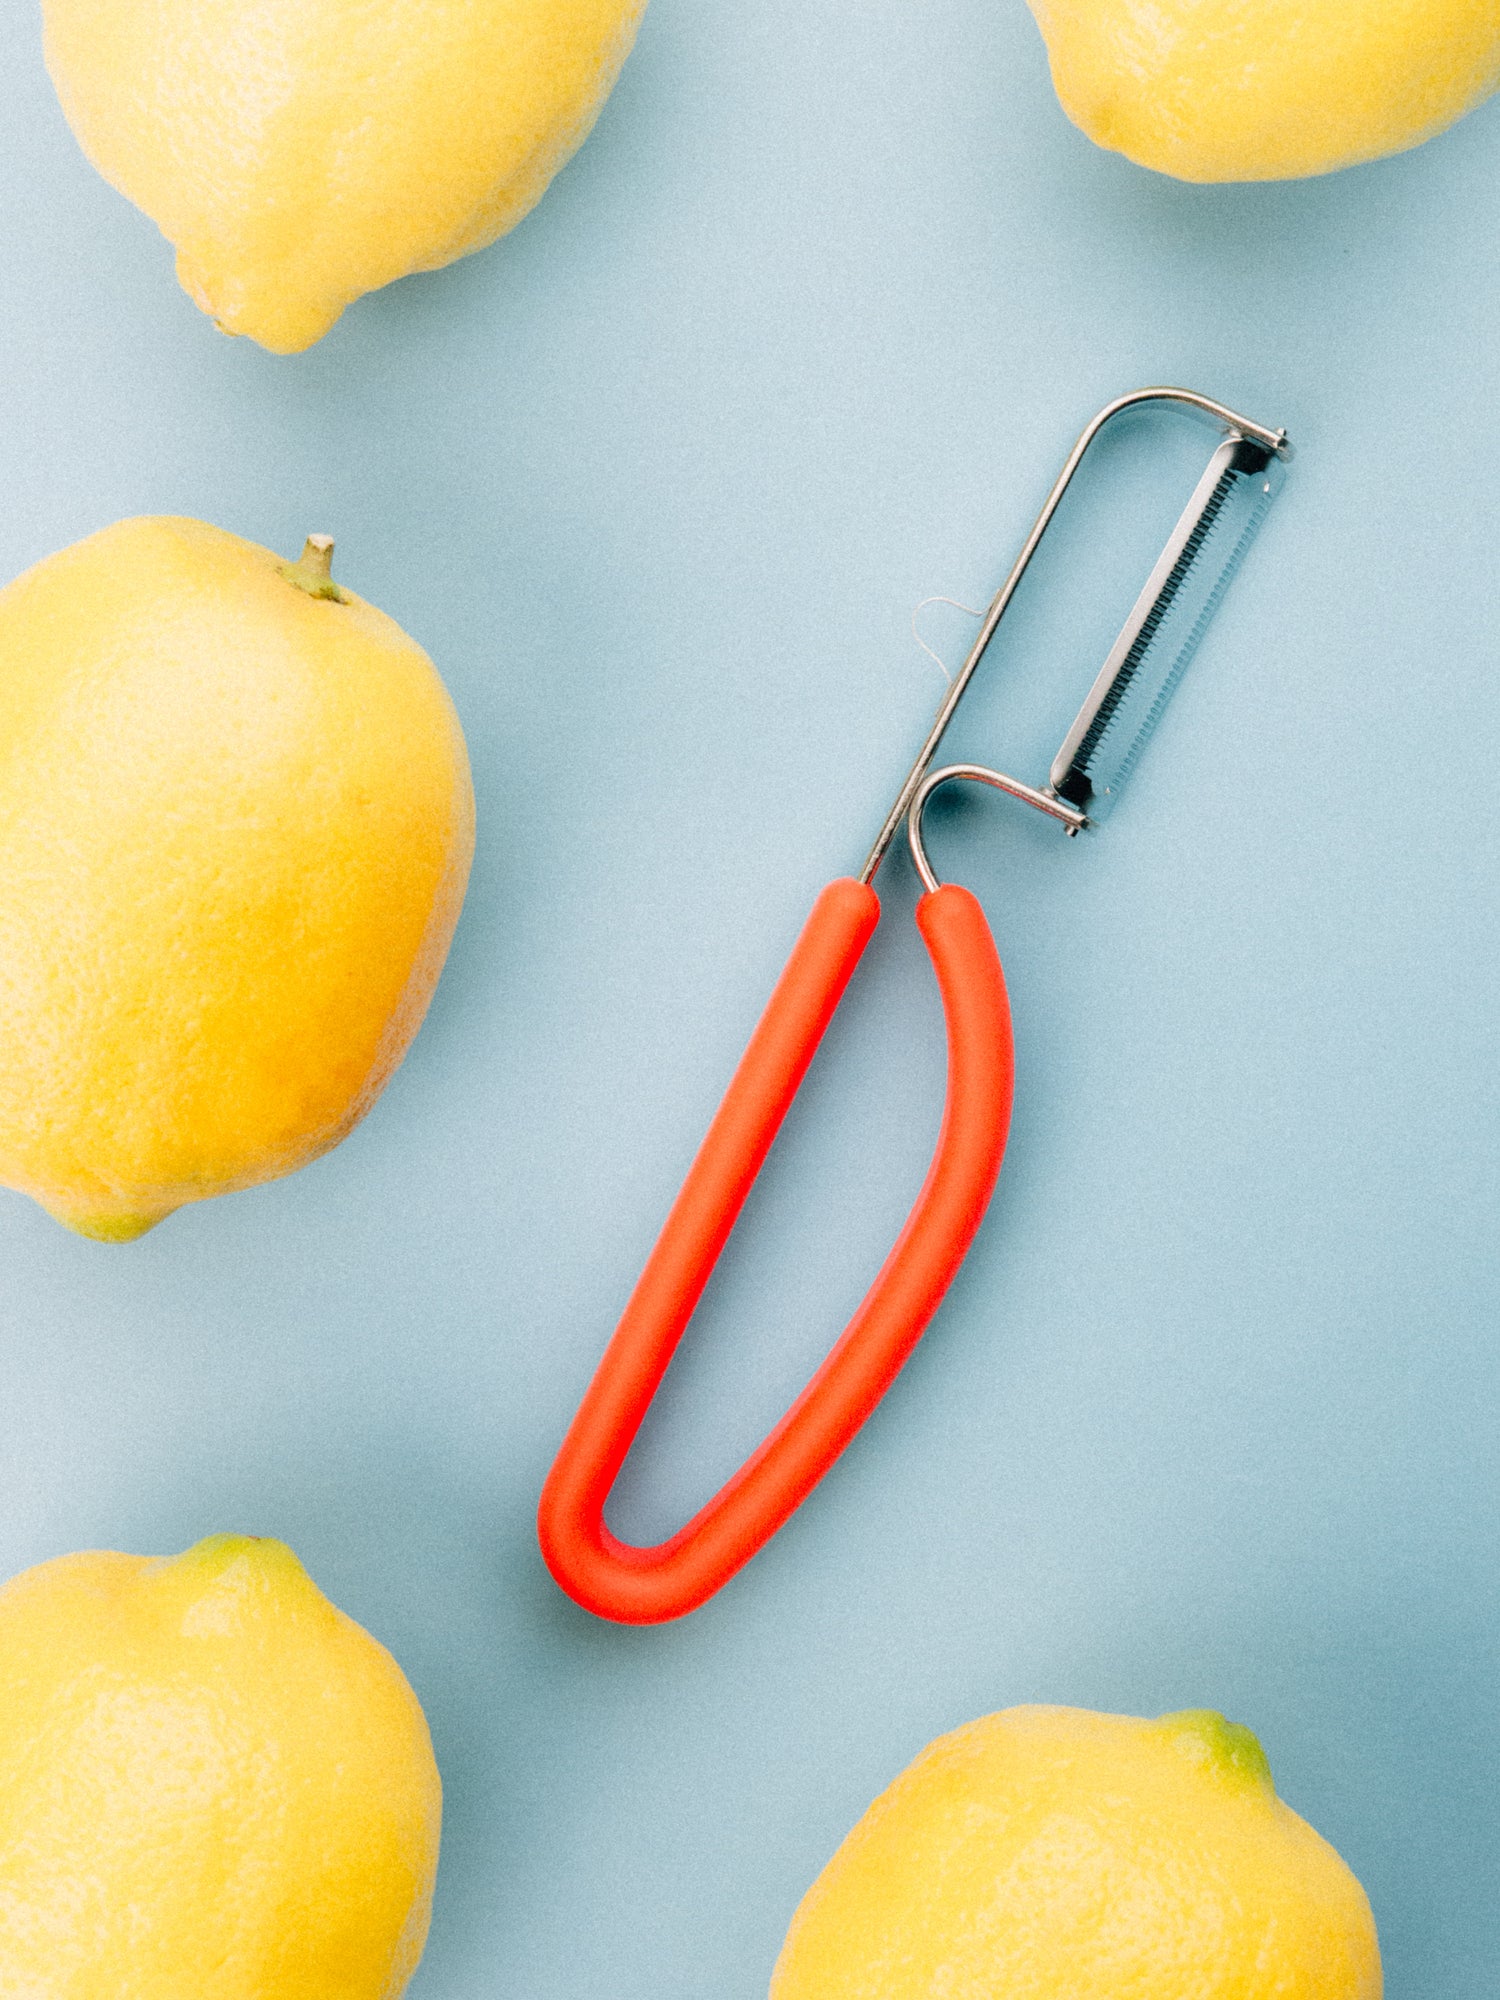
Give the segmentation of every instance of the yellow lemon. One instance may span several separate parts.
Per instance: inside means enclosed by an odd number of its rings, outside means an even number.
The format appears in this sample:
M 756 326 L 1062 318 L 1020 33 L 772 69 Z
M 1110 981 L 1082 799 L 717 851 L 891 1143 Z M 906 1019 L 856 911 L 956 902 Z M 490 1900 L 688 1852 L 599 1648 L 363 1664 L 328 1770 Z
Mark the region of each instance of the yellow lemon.
M 590 131 L 632 44 L 646 0 L 151 0 L 44 0 L 47 61 L 66 115 L 86 152 L 106 178 L 153 218 L 177 251 L 180 282 L 221 327 L 280 353 L 301 351 L 323 336 L 351 301 L 414 270 L 433 270 L 494 241 L 527 214 Z
M 855 1827 L 798 1909 L 772 1980 L 771 2000 L 1127 2000 L 1378 2000 L 1383 1986 L 1375 1930 L 1364 1891 L 1334 1850 L 1276 1797 L 1264 1755 L 1250 1731 L 1203 1710 L 1148 1721 L 1059 1707 L 1022 1707 L 986 1717 L 930 1745 Z
M 167 1561 L 102 1552 L 67 1556 L 24 1573 L 0 1590 L 0 1994 L 16 2000 L 397 2000 L 417 1966 L 427 1934 L 440 1830 L 441 1790 L 426 1723 L 414 1693 L 387 1651 L 326 1600 L 284 1544 L 223 1534 Z
M 41 563 L 0 592 L 0 1184 L 26 1191 L 71 1228 L 101 1239 L 128 1240 L 182 1204 L 287 1173 L 337 1143 L 372 1104 L 421 1023 L 458 916 L 473 848 L 473 799 L 462 732 L 428 656 L 387 617 L 332 584 L 322 537 L 296 566 L 228 533 L 189 519 L 124 521 Z
M 1056 90 L 1067 114 L 1089 137 L 1147 167 L 1197 182 L 1269 180 L 1319 174 L 1412 148 L 1449 127 L 1500 87 L 1500 9 L 1493 0 L 1028 0 L 1047 43 Z

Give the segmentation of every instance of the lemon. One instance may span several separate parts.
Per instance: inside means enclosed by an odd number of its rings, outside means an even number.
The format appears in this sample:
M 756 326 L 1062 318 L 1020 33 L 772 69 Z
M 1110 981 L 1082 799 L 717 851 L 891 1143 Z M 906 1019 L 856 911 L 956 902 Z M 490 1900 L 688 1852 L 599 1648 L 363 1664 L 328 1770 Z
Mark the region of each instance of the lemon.
M 396 2000 L 415 1970 L 427 1935 L 442 1813 L 440 1783 L 421 1706 L 390 1654 L 319 1592 L 288 1547 L 276 1541 L 221 1534 L 168 1561 L 101 1552 L 67 1556 L 26 1572 L 0 1590 L 0 1992 L 9 2000 Z
M 228 332 L 249 335 L 278 354 L 301 351 L 324 335 L 351 301 L 412 271 L 436 269 L 495 240 L 525 216 L 589 132 L 632 44 L 646 0 L 151 0 L 43 0 L 47 62 L 67 117 L 86 152 L 108 181 L 152 217 L 176 249 L 183 288 Z
M 81 1234 L 117 1241 L 137 1236 L 179 1205 L 287 1173 L 338 1142 L 370 1106 L 408 1046 L 430 1000 L 461 904 L 473 843 L 473 799 L 461 728 L 430 660 L 390 619 L 332 583 L 321 538 L 297 566 L 233 535 L 189 519 L 124 521 L 41 563 L 0 592 L 0 1181 L 24 1191 Z
M 1493 0 L 1028 0 L 1048 46 L 1055 86 L 1067 115 L 1097 143 L 1170 175 L 1198 182 L 1269 180 L 1320 174 L 1414 147 L 1452 125 L 1500 87 L 1500 9 Z
M 1362 1888 L 1333 1849 L 1276 1797 L 1264 1755 L 1251 1732 L 1205 1710 L 1169 1715 L 1152 1722 L 1061 1707 L 1022 1707 L 989 1716 L 933 1743 L 870 1809 L 836 1854 L 797 1911 L 771 1983 L 771 2000 L 1380 2000 L 1381 1970 L 1373 1920 Z

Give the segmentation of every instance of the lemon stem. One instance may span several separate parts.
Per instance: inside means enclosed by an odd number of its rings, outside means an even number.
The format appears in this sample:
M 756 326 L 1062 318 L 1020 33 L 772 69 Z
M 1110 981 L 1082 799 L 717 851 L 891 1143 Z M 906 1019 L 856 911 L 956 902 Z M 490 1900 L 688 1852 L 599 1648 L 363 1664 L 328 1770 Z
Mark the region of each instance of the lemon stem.
M 316 534 L 308 537 L 298 562 L 280 565 L 280 574 L 291 583 L 313 597 L 340 603 L 347 602 L 346 595 L 334 581 L 332 575 L 333 539 L 326 535 Z

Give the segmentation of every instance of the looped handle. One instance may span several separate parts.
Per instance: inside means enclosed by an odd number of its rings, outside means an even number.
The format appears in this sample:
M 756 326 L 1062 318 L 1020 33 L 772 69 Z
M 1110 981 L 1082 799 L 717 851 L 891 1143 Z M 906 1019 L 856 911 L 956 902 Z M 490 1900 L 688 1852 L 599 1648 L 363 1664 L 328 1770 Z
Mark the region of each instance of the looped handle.
M 717 1494 L 676 1535 L 651 1548 L 625 1544 L 602 1518 L 610 1491 L 734 1223 L 879 918 L 879 901 L 867 884 L 841 879 L 823 891 L 769 1002 L 547 1478 L 537 1523 L 543 1555 L 557 1583 L 586 1608 L 609 1619 L 645 1625 L 685 1615 L 715 1593 L 779 1529 L 857 1433 L 920 1338 L 966 1255 L 987 1207 L 1003 1157 L 1012 1099 L 1013 1059 L 1009 1008 L 998 956 L 981 907 L 969 891 L 949 885 L 919 899 L 915 917 L 937 974 L 948 1031 L 948 1086 L 942 1125 L 930 1170 L 900 1236 L 843 1335 L 780 1422 Z

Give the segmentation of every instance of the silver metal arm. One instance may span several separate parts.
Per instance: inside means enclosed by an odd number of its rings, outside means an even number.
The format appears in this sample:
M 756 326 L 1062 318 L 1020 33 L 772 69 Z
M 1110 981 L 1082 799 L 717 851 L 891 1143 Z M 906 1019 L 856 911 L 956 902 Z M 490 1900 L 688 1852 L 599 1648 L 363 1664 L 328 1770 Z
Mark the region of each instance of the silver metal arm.
M 857 879 L 869 884 L 877 873 L 932 764 L 946 730 L 1086 453 L 1104 428 L 1121 413 L 1151 403 L 1176 404 L 1221 426 L 1230 440 L 1245 440 L 1282 459 L 1290 459 L 1293 450 L 1284 430 L 1271 431 L 1210 398 L 1176 387 L 1149 387 L 1121 396 L 1100 410 L 1078 438 L 1046 500 L 1010 572 L 988 608 L 973 647 L 942 701 L 927 737 L 882 826 Z M 1007 779 L 1003 787 L 1024 798 L 1035 789 Z M 1000 774 L 988 774 L 983 781 L 995 782 Z M 1029 802 L 1040 803 L 1041 793 L 1036 793 Z M 1042 808 L 1066 820 L 1050 806 Z M 970 767 L 976 776 L 982 767 Z

